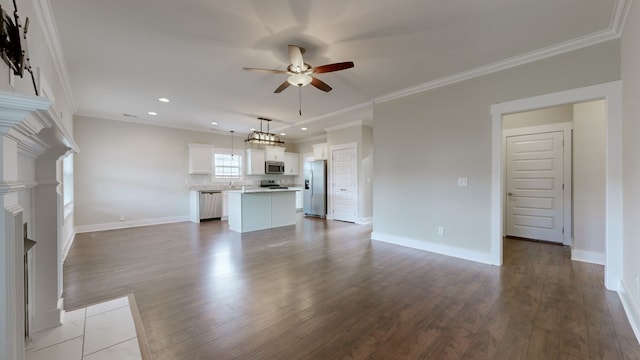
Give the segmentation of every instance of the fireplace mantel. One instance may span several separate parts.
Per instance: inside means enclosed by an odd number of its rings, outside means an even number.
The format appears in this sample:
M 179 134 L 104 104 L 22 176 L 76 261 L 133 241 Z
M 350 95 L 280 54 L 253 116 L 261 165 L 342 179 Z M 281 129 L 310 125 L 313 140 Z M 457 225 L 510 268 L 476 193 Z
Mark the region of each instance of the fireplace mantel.
M 38 264 L 34 275 L 38 283 L 44 282 L 44 286 L 35 288 L 34 322 L 37 329 L 59 325 L 62 312 L 62 303 L 58 289 L 58 275 L 60 271 L 58 248 L 59 219 L 62 212 L 56 188 L 56 160 L 70 150 L 75 152 L 79 149 L 47 98 L 0 91 L 0 197 L 4 200 L 0 217 L 0 235 L 4 241 L 0 242 L 0 347 L 8 359 L 24 360 L 24 282 L 23 259 L 24 252 L 23 231 L 23 208 L 19 202 L 20 191 L 33 191 L 31 206 L 31 217 L 38 220 L 33 225 L 33 237 L 38 243 L 34 253 L 34 262 Z M 35 187 L 32 180 L 20 178 L 19 152 L 34 160 L 36 174 Z M 54 285 L 46 283 L 53 281 Z

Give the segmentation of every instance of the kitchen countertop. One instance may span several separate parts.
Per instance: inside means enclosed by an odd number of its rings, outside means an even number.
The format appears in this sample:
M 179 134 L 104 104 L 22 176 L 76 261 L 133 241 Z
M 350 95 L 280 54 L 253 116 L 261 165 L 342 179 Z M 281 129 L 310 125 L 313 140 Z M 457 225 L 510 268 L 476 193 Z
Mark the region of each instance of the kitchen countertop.
M 246 189 L 245 191 L 239 190 L 228 190 L 229 193 L 265 193 L 282 192 L 295 191 L 299 191 L 299 189 L 290 188 L 286 189 L 277 189 L 261 188 L 257 188 L 255 189 Z
M 242 185 L 235 185 L 231 187 L 227 185 L 196 185 L 194 186 L 190 186 L 188 190 L 195 191 L 241 191 Z M 280 186 L 291 188 L 298 188 L 297 190 L 301 189 L 304 186 L 300 184 L 283 184 Z M 255 185 L 246 185 L 246 191 L 255 190 L 265 190 L 265 188 L 261 188 Z

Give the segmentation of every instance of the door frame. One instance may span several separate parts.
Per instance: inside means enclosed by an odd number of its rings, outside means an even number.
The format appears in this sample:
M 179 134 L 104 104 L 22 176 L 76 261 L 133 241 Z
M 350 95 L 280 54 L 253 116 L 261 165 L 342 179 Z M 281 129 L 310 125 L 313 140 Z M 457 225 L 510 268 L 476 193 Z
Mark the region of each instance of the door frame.
M 353 220 L 355 224 L 358 220 L 360 215 L 359 208 L 359 189 L 358 166 L 359 161 L 358 158 L 358 143 L 354 142 L 352 143 L 348 143 L 337 145 L 331 145 L 329 148 L 329 152 L 327 161 L 329 178 L 328 195 L 328 204 L 330 211 L 327 211 L 327 218 L 332 220 L 335 219 L 334 214 L 334 197 L 333 186 L 334 182 L 333 165 L 333 151 L 338 150 L 352 149 L 355 151 L 356 157 L 354 173 L 356 179 L 355 186 L 355 199 L 354 197 L 356 213 Z
M 504 209 L 502 199 L 504 191 L 504 178 L 502 162 L 503 151 L 502 146 L 502 115 L 560 105 L 605 99 L 606 105 L 606 176 L 605 253 L 605 277 L 604 282 L 607 289 L 615 291 L 619 291 L 622 272 L 622 243 L 623 239 L 622 212 L 622 100 L 621 81 L 606 83 L 537 96 L 491 105 L 492 125 L 492 155 L 491 216 L 491 262 L 496 265 L 502 265 L 503 257 L 503 219 Z
M 563 132 L 563 181 L 564 185 L 563 198 L 563 226 L 564 230 L 562 245 L 571 246 L 573 242 L 572 235 L 573 234 L 572 227 L 572 138 L 573 122 L 563 122 L 552 124 L 526 127 L 502 130 L 502 162 L 504 178 L 503 180 L 506 185 L 506 169 L 507 137 L 525 135 L 529 135 L 553 132 Z M 503 196 L 502 204 L 504 210 L 503 227 L 503 234 L 506 234 L 506 218 L 507 214 L 506 209 L 507 195 L 503 191 L 502 198 Z

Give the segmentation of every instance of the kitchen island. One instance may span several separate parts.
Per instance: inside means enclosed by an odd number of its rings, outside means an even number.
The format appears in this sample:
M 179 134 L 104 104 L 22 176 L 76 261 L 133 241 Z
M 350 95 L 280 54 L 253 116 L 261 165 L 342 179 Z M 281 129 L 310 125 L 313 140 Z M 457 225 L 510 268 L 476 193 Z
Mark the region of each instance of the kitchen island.
M 236 190 L 228 191 L 228 222 L 230 230 L 242 233 L 246 232 L 296 224 L 296 208 L 295 193 L 296 189 L 253 189 L 244 191 L 240 190 Z

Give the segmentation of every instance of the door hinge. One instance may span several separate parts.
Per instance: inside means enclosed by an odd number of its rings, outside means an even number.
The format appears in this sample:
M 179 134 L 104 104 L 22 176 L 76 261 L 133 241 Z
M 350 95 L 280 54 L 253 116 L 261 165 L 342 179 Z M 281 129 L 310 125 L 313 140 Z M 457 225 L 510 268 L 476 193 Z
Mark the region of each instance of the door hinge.
M 564 234 L 565 230 L 564 231 L 564 227 L 562 227 L 562 234 Z
M 562 190 L 566 189 L 565 188 L 565 186 L 563 183 L 562 185 Z

